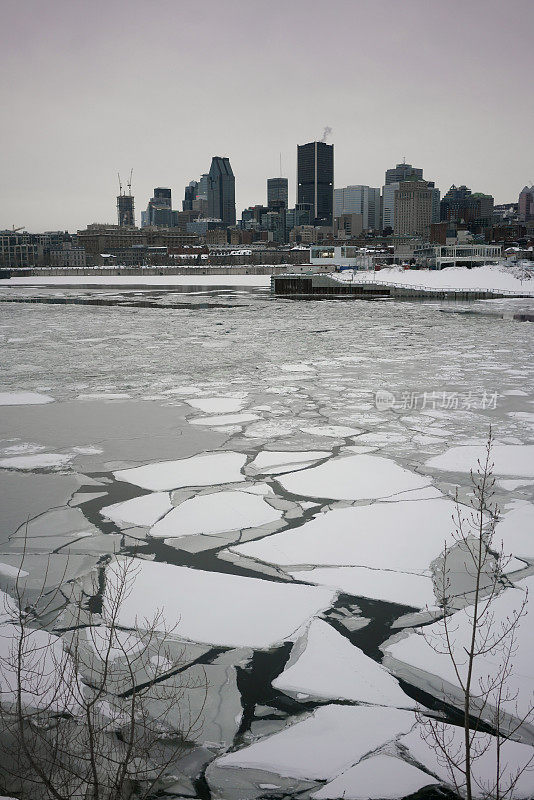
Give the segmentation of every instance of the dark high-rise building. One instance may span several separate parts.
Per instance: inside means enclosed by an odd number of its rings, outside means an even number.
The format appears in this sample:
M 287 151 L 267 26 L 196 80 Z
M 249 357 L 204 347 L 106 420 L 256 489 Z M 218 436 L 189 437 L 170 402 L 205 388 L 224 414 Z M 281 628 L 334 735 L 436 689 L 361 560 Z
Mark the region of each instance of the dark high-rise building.
M 197 196 L 198 188 L 199 185 L 198 182 L 193 180 L 185 188 L 185 192 L 184 199 L 182 202 L 182 211 L 193 211 L 193 203 Z
M 333 222 L 334 194 L 334 146 L 323 142 L 313 142 L 297 146 L 297 204 L 306 203 L 313 205 L 314 224 L 319 225 L 332 226 Z
M 525 186 L 519 194 L 518 205 L 518 210 L 519 220 L 522 222 L 529 222 L 534 220 L 534 185 L 530 187 Z
M 412 166 L 412 164 L 402 163 L 395 166 L 397 167 L 386 170 L 385 177 L 385 184 L 387 185 L 392 183 L 408 181 L 409 180 L 417 180 L 419 181 L 423 179 L 423 170 Z
M 235 178 L 228 158 L 224 157 L 213 157 L 210 170 L 208 176 L 208 216 L 214 219 L 220 219 L 228 226 L 235 225 L 236 221 L 235 198 Z
M 117 206 L 118 222 L 119 226 L 135 226 L 134 203 L 134 197 L 131 195 L 121 194 L 117 198 Z
M 149 201 L 146 212 L 142 212 L 142 227 L 150 226 L 151 227 L 173 227 L 174 223 L 172 208 L 171 188 L 155 187 L 153 196 Z
M 441 201 L 441 220 L 446 221 L 466 224 L 471 232 L 478 233 L 491 226 L 493 222 L 493 214 L 494 198 L 490 195 L 479 193 L 473 193 L 464 185 L 457 187 L 453 185 Z
M 283 201 L 285 209 L 288 209 L 288 178 L 279 177 L 277 178 L 269 178 L 267 181 L 267 203 L 270 208 L 274 202 Z

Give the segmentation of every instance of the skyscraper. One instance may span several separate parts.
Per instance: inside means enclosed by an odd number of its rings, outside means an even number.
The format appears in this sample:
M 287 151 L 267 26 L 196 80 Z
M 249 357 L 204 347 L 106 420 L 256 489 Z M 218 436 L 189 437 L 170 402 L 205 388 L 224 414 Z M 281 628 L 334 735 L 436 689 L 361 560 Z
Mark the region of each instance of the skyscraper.
M 346 187 L 334 190 L 334 216 L 338 217 L 344 214 L 361 214 L 363 230 L 380 230 L 380 189 L 371 187 L 364 185 L 351 185 Z
M 228 157 L 213 157 L 210 170 L 208 176 L 208 215 L 214 219 L 221 219 L 226 225 L 231 226 L 235 225 L 236 221 L 235 198 L 235 179 Z
M 196 198 L 198 189 L 198 182 L 193 180 L 185 188 L 184 199 L 182 202 L 182 211 L 193 211 L 193 202 Z
M 267 179 L 267 205 L 270 206 L 275 202 L 279 201 L 283 201 L 286 209 L 288 208 L 288 178 L 278 177 L 276 178 L 271 178 Z
M 432 191 L 425 180 L 409 180 L 399 182 L 399 188 L 395 190 L 394 211 L 394 231 L 396 235 L 419 236 L 426 240 L 430 233 L 430 226 L 432 218 Z
M 534 185 L 530 187 L 525 186 L 519 194 L 518 205 L 518 210 L 519 220 L 522 222 L 529 222 L 534 220 Z
M 334 196 L 334 146 L 323 142 L 313 142 L 297 146 L 297 203 L 310 203 L 314 210 L 314 224 L 319 225 L 332 226 L 333 222 Z
M 146 212 L 142 212 L 142 227 L 150 226 L 159 227 L 172 227 L 173 225 L 171 188 L 155 187 L 153 196 L 149 201 Z
M 134 197 L 130 194 L 126 195 L 121 193 L 117 198 L 117 206 L 118 222 L 119 226 L 135 226 L 134 203 Z
M 419 168 L 415 168 L 410 164 L 402 163 L 395 166 L 397 167 L 386 170 L 385 177 L 385 184 L 387 185 L 393 183 L 409 180 L 423 180 L 423 170 Z

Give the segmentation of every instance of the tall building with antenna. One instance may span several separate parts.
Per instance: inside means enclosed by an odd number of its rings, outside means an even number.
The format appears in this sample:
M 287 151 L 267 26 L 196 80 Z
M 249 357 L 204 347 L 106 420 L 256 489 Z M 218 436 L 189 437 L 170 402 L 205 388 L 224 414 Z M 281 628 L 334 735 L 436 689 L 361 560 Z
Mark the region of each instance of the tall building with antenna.
M 297 204 L 306 203 L 312 206 L 315 225 L 328 226 L 333 226 L 334 198 L 334 144 L 330 145 L 322 141 L 317 141 L 297 146 Z
M 131 188 L 133 169 L 132 169 L 127 183 L 128 191 L 127 195 L 123 189 L 121 181 L 120 174 L 118 175 L 119 185 L 119 194 L 117 197 L 117 208 L 118 222 L 119 226 L 126 226 L 135 227 L 134 197 L 131 192 Z

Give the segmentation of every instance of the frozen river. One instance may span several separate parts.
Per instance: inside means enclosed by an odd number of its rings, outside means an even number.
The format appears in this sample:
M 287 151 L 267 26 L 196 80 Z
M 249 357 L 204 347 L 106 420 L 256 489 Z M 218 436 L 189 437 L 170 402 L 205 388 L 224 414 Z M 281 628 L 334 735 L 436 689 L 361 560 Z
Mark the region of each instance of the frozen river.
M 497 499 L 503 515 L 497 531 L 512 556 L 510 580 L 520 587 L 532 580 L 534 557 L 534 325 L 509 319 L 512 312 L 534 310 L 534 299 L 463 305 L 377 301 L 296 301 L 273 299 L 265 287 L 182 287 L 178 290 L 131 288 L 8 287 L 1 290 L 0 299 L 104 299 L 108 306 L 1 302 L 2 382 L 0 387 L 1 587 L 9 594 L 24 545 L 31 582 L 38 586 L 51 553 L 47 582 L 80 580 L 121 554 L 134 555 L 140 566 L 120 623 L 133 627 L 136 615 L 162 610 L 176 637 L 201 647 L 210 685 L 202 729 L 188 756 L 174 770 L 181 778 L 173 796 L 236 797 L 404 797 L 443 779 L 434 756 L 419 743 L 415 705 L 443 709 L 452 724 L 455 712 L 441 703 L 434 679 L 442 665 L 410 657 L 410 635 L 435 604 L 432 565 L 450 534 L 455 487 L 464 501 L 470 493 L 469 475 L 493 426 Z M 521 797 L 533 796 L 533 776 Z M 394 790 L 377 780 L 393 776 Z M 534 655 L 525 643 L 525 664 Z M 534 743 L 527 729 L 521 741 Z

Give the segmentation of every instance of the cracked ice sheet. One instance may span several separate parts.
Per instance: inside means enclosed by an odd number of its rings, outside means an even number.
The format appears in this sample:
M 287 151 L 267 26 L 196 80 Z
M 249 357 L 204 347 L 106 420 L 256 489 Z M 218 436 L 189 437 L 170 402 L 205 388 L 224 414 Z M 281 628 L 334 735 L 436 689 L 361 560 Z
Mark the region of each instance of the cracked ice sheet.
M 282 513 L 265 502 L 262 497 L 246 491 L 225 491 L 204 495 L 199 495 L 185 501 L 171 511 L 151 528 L 150 535 L 156 538 L 179 538 L 193 534 L 213 534 L 258 527 L 281 519 Z
M 503 445 L 495 444 L 491 451 L 491 460 L 494 464 L 493 474 L 497 476 L 505 476 L 534 477 L 534 445 Z M 440 455 L 432 458 L 426 462 L 425 466 L 450 472 L 468 472 L 477 468 L 477 459 L 484 463 L 486 455 L 486 450 L 484 446 L 464 445 L 452 448 Z
M 338 800 L 342 798 L 346 800 L 394 800 L 398 798 L 410 796 L 426 786 L 438 783 L 436 779 L 414 766 L 399 758 L 385 754 L 380 754 L 365 759 L 349 769 L 310 796 L 316 800 Z
M 157 462 L 138 467 L 113 472 L 115 479 L 128 482 L 146 489 L 162 491 L 192 486 L 207 486 L 215 484 L 235 483 L 246 480 L 240 471 L 246 461 L 246 456 L 239 453 L 228 451 L 207 453 L 173 461 Z
M 33 392 L 0 392 L 0 406 L 23 405 L 45 404 L 50 403 L 55 401 L 55 398 L 44 394 Z
M 450 655 L 435 651 L 419 630 L 384 647 L 385 654 L 384 662 L 396 674 L 404 678 L 408 673 L 411 684 L 419 673 L 418 686 L 423 682 L 426 690 L 437 696 L 447 693 L 449 702 L 453 702 L 453 692 L 457 691 L 459 704 L 463 701 L 454 667 Z M 514 717 L 524 717 L 531 708 L 534 679 L 532 675 L 532 665 L 534 657 L 534 639 L 532 635 L 533 612 L 532 603 L 527 603 L 525 615 L 520 618 L 515 630 L 516 644 L 510 675 L 507 680 L 507 696 L 502 702 L 501 709 Z M 495 629 L 521 607 L 527 589 L 531 597 L 534 590 L 534 576 L 520 582 L 517 588 L 509 588 L 493 599 L 491 604 L 492 626 Z M 454 632 L 452 647 L 461 674 L 466 675 L 466 654 L 469 643 L 472 610 L 467 608 L 456 612 L 450 617 Z M 485 680 L 495 677 L 501 666 L 501 652 L 486 654 L 483 659 L 475 659 L 473 678 L 474 685 L 478 687 L 480 679 Z M 494 690 L 489 690 L 487 697 L 488 704 L 483 719 L 494 721 L 492 704 L 499 686 Z M 426 637 L 431 637 L 444 629 L 439 621 L 425 628 Z M 427 675 L 420 676 L 420 671 L 424 671 Z M 438 646 L 442 639 L 437 639 Z
M 512 554 L 516 556 L 530 558 L 534 557 L 534 505 L 527 502 L 517 501 L 509 505 L 510 510 L 500 517 L 495 529 L 494 538 L 494 545 L 498 550 L 502 541 L 504 554 Z
M 230 414 L 202 417 L 197 417 L 193 419 L 188 419 L 189 424 L 195 425 L 216 426 L 239 425 L 260 419 L 259 415 L 252 413 L 241 413 L 239 414 Z
M 379 456 L 362 454 L 335 458 L 324 464 L 279 479 L 279 483 L 288 491 L 297 495 L 321 498 L 356 500 L 382 498 L 398 493 L 427 486 L 432 482 L 429 477 L 417 475 L 399 466 L 392 460 Z
M 401 690 L 397 681 L 385 668 L 363 653 L 361 649 L 353 645 L 330 625 L 322 620 L 313 620 L 305 635 L 295 643 L 286 668 L 272 683 L 273 687 L 299 700 L 312 697 L 327 700 L 349 700 L 355 702 L 408 709 L 414 709 L 417 704 Z
M 100 510 L 100 514 L 116 523 L 123 523 L 138 526 L 152 526 L 173 508 L 169 493 L 165 492 L 155 492 L 143 496 L 134 498 L 130 500 L 104 507 Z
M 488 786 L 493 787 L 497 761 L 496 739 L 485 734 L 476 733 L 474 735 L 475 747 L 480 747 L 481 755 L 472 761 L 473 797 L 488 797 Z M 450 775 L 436 749 L 426 742 L 422 736 L 423 728 L 418 724 L 412 731 L 399 740 L 399 744 L 407 748 L 412 758 L 439 777 L 445 783 L 450 785 Z M 526 744 L 506 740 L 501 742 L 501 772 L 502 780 L 501 787 L 508 785 L 534 756 L 534 749 Z M 520 775 L 513 791 L 513 798 L 528 800 L 534 796 L 534 773 L 531 767 Z M 451 725 L 445 725 L 449 753 L 461 752 L 463 745 L 463 728 Z M 455 775 L 459 785 L 464 782 L 459 770 L 455 768 Z M 491 797 L 496 796 L 491 790 Z
M 415 722 L 414 712 L 383 707 L 352 707 L 332 704 L 317 709 L 311 716 L 292 725 L 245 748 L 229 753 L 214 761 L 208 770 L 233 768 L 266 770 L 272 774 L 286 777 L 321 780 L 331 779 L 357 762 L 363 755 L 393 739 L 402 733 L 409 733 Z
M 331 455 L 331 451 L 264 451 L 259 453 L 251 464 L 249 464 L 249 468 L 254 468 L 257 474 L 267 475 L 274 474 L 280 474 L 298 469 L 304 466 L 310 466 L 313 462 L 327 457 Z
M 303 565 L 334 566 L 362 566 L 378 569 L 395 569 L 400 571 L 422 573 L 428 571 L 430 563 L 442 552 L 445 541 L 453 542 L 451 518 L 455 508 L 454 502 L 446 499 L 414 501 L 405 500 L 394 503 L 380 503 L 334 510 L 322 513 L 300 527 L 231 548 L 233 552 L 283 567 Z
M 122 604 L 119 613 L 119 624 L 125 627 L 135 627 L 139 619 L 153 619 L 161 609 L 161 630 L 173 629 L 173 634 L 191 641 L 233 647 L 267 648 L 294 637 L 311 618 L 331 605 L 336 595 L 335 590 L 268 581 L 222 573 L 209 572 L 166 564 L 139 560 L 129 595 Z M 114 574 L 117 568 L 115 561 L 106 569 Z
M 364 567 L 326 567 L 310 570 L 294 571 L 287 573 L 297 580 L 332 587 L 345 594 L 404 605 L 419 609 L 435 605 L 432 581 L 430 577 L 409 573 L 387 570 L 372 569 Z

